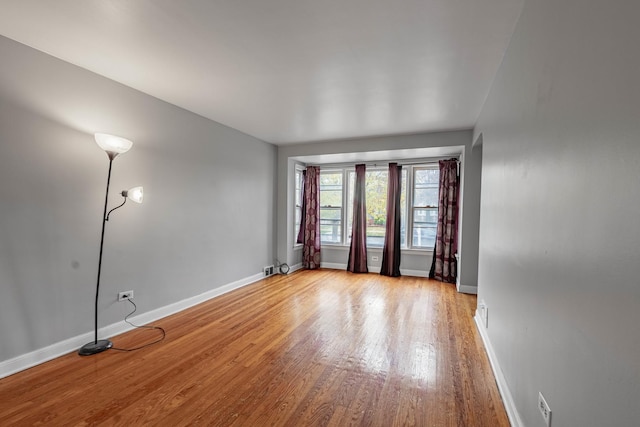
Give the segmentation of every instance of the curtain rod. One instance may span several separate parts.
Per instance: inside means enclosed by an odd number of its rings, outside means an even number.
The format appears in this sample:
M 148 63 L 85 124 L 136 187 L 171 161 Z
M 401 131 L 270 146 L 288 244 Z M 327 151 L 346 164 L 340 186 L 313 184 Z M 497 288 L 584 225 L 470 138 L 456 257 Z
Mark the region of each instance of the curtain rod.
M 410 161 L 395 160 L 391 160 L 367 162 L 350 162 L 326 164 L 317 164 L 309 163 L 308 166 L 317 166 L 321 168 L 341 168 L 349 166 L 354 166 L 357 164 L 364 164 L 368 167 L 388 166 L 389 163 L 397 163 L 402 166 L 418 165 L 421 164 L 435 163 L 441 160 L 446 160 L 455 159 L 459 165 L 460 162 L 459 155 L 454 155 L 450 156 L 438 157 L 415 159 L 411 159 Z

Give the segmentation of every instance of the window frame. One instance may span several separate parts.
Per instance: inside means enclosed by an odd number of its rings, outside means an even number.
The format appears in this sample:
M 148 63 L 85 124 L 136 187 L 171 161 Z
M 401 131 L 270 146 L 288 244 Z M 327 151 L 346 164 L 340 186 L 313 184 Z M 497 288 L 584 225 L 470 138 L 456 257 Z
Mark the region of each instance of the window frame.
M 340 232 L 339 241 L 335 242 L 322 242 L 322 232 L 320 232 L 320 239 L 321 245 L 334 246 L 345 246 L 346 238 L 346 217 L 345 210 L 347 195 L 347 184 L 345 181 L 347 176 L 345 168 L 332 168 L 322 169 L 321 167 L 319 179 L 321 179 L 321 175 L 326 174 L 341 174 L 342 176 L 341 200 L 340 213 Z M 320 200 L 322 193 L 322 185 L 320 185 L 319 192 L 319 216 L 318 220 L 322 222 L 322 211 L 323 207 L 328 208 L 337 208 L 336 206 L 326 205 L 328 206 L 323 206 Z M 322 223 L 320 223 L 320 227 L 322 227 Z
M 417 171 L 424 170 L 435 170 L 439 172 L 439 164 L 434 162 L 422 164 L 411 165 L 411 172 L 407 177 L 407 187 L 412 190 L 407 192 L 407 226 L 406 245 L 405 249 L 424 250 L 433 251 L 435 247 L 435 240 L 434 242 L 434 246 L 415 246 L 413 243 L 413 238 L 415 222 L 415 213 L 416 209 L 436 209 L 436 216 L 439 205 L 439 194 L 438 197 L 438 203 L 434 206 L 429 205 L 421 206 L 415 206 L 414 204 L 416 188 L 415 184 L 416 184 L 415 176 Z M 439 185 L 435 188 L 438 189 Z
M 406 212 L 405 221 L 405 244 L 401 246 L 401 251 L 414 252 L 430 252 L 434 251 L 434 246 L 413 246 L 413 238 L 416 209 L 426 209 L 422 206 L 413 206 L 415 195 L 415 175 L 417 171 L 427 169 L 439 171 L 438 161 L 427 160 L 416 164 L 403 165 L 403 171 L 406 171 L 406 186 L 405 201 L 402 207 Z M 337 249 L 344 249 L 350 247 L 351 237 L 349 233 L 349 220 L 348 215 L 352 213 L 352 200 L 348 197 L 352 191 L 350 179 L 350 174 L 355 172 L 355 165 L 331 165 L 320 169 L 320 174 L 334 174 L 338 173 L 342 175 L 342 204 L 340 208 L 340 225 L 341 235 L 338 242 L 325 242 L 321 240 L 321 245 Z M 367 167 L 367 172 L 376 170 L 381 171 L 389 170 L 387 166 L 375 166 Z M 303 245 L 295 243 L 297 235 L 297 226 L 294 235 L 294 247 L 300 247 Z M 306 169 L 301 165 L 296 165 L 295 173 Z M 381 246 L 370 246 L 374 250 L 382 250 Z M 297 208 L 294 197 L 294 224 L 295 222 L 295 213 Z M 438 205 L 426 207 L 428 209 L 437 209 Z M 324 205 L 320 205 L 321 212 Z M 294 182 L 294 193 L 296 191 Z M 336 205 L 331 208 L 338 208 Z
M 295 164 L 294 169 L 294 182 L 293 187 L 294 191 L 293 204 L 293 248 L 299 248 L 303 246 L 302 243 L 297 243 L 297 238 L 300 226 L 300 223 L 296 222 L 298 208 L 300 211 L 300 218 L 302 221 L 302 207 L 304 195 L 303 193 L 304 183 L 304 176 L 303 172 L 307 169 L 304 165 L 299 164 Z M 297 194 L 300 198 L 300 205 L 297 206 L 296 199 Z M 298 182 L 299 182 L 301 187 L 297 188 Z M 298 173 L 300 178 L 298 179 Z

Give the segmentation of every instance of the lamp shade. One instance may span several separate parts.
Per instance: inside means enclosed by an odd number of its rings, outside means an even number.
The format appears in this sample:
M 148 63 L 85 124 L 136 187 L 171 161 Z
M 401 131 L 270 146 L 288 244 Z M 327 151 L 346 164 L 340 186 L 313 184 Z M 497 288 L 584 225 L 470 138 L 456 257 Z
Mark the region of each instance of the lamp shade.
M 142 203 L 143 199 L 143 188 L 142 186 L 138 186 L 130 189 L 122 193 L 126 193 L 127 194 L 123 194 L 131 200 L 136 203 Z
M 95 138 L 96 142 L 112 159 L 119 154 L 125 153 L 131 148 L 133 144 L 130 140 L 120 137 L 102 133 L 95 133 Z

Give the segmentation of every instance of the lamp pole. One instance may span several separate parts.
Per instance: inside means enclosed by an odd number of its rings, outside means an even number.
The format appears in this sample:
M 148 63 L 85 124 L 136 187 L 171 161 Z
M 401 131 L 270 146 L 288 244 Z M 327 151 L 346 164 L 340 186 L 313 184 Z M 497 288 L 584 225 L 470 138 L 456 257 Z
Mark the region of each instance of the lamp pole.
M 97 277 L 94 310 L 94 341 L 85 345 L 79 350 L 79 354 L 84 356 L 91 355 L 107 350 L 112 347 L 113 343 L 109 340 L 98 340 L 98 310 L 99 292 L 104 239 L 108 201 L 111 173 L 113 160 L 117 154 L 108 152 L 109 160 L 109 165 L 104 208 L 102 219 L 102 225 L 99 258 Z

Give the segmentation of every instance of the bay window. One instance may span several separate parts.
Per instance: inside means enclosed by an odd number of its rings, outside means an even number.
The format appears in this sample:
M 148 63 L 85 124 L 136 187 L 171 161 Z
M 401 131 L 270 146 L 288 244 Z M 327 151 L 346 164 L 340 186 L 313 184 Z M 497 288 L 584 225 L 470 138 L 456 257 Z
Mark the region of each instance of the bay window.
M 401 248 L 406 249 L 432 250 L 435 244 L 438 210 L 439 167 L 435 162 L 416 165 L 406 165 L 402 167 L 401 188 Z M 334 168 L 320 171 L 320 231 L 322 244 L 344 246 L 350 245 L 353 214 L 353 195 L 355 179 L 355 171 L 353 167 Z M 386 211 L 388 176 L 388 167 L 368 167 L 366 172 L 367 246 L 373 248 L 381 248 L 384 244 L 386 228 Z M 296 195 L 296 221 L 298 221 L 298 211 L 299 199 Z M 296 194 L 300 191 L 296 184 Z M 299 181 L 296 170 L 296 183 Z

